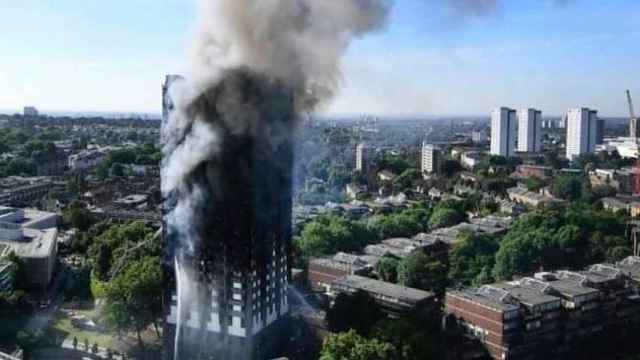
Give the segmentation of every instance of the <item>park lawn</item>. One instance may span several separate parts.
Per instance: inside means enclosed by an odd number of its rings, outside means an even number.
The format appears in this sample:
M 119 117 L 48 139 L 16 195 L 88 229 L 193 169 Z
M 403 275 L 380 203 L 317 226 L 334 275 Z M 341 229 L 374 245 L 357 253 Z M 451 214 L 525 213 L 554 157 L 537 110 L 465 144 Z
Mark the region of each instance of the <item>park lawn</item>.
M 75 336 L 78 340 L 78 347 L 83 348 L 85 339 L 87 339 L 89 346 L 93 346 L 96 341 L 100 347 L 115 349 L 118 347 L 119 342 L 115 333 L 104 331 L 89 331 L 77 328 L 72 325 L 70 316 L 59 310 L 56 314 L 56 318 L 48 330 L 46 335 L 49 341 L 53 341 L 57 344 L 61 344 L 64 339 L 68 339 L 71 341 Z M 94 310 L 75 310 L 76 314 L 81 314 L 90 319 L 94 316 Z

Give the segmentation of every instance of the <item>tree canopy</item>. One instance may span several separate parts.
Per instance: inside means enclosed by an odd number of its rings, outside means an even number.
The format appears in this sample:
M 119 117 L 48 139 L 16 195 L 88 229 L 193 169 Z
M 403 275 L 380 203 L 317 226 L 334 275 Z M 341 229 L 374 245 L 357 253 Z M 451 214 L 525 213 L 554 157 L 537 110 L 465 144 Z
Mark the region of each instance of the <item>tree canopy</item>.
M 329 329 L 334 332 L 341 332 L 350 330 L 354 330 L 359 334 L 365 336 L 369 334 L 373 327 L 383 316 L 381 311 L 373 298 L 367 293 L 363 291 L 358 291 L 353 294 L 342 293 L 337 296 L 332 307 L 326 312 L 326 320 Z
M 347 332 L 331 335 L 325 340 L 322 351 L 320 356 L 320 360 L 390 360 L 395 359 L 395 350 L 394 346 L 388 343 L 382 342 L 376 339 L 368 339 L 358 334 L 352 330 Z
M 161 263 L 159 257 L 147 257 L 129 264 L 126 269 L 110 281 L 106 287 L 105 304 L 103 315 L 107 324 L 118 331 L 133 331 L 137 333 L 139 342 L 142 342 L 140 333 L 150 325 L 155 324 L 162 314 L 162 288 L 163 284 Z
M 342 251 L 346 252 L 358 250 L 365 246 L 372 238 L 371 233 L 367 230 L 366 226 L 358 222 L 348 220 L 342 217 L 333 215 L 319 217 L 305 225 L 297 242 L 298 247 L 304 256 L 313 256 L 332 255 L 338 252 Z
M 630 253 L 630 245 L 625 236 L 625 218 L 609 212 L 596 210 L 590 206 L 575 203 L 565 208 L 538 210 L 520 217 L 503 238 L 496 256 L 494 275 L 498 280 L 508 279 L 517 274 L 523 274 L 544 269 L 556 269 L 560 267 L 580 268 L 593 263 L 619 260 Z
M 421 252 L 414 252 L 401 260 L 398 265 L 397 272 L 397 280 L 400 285 L 431 291 L 439 295 L 443 295 L 447 282 L 447 268 L 442 262 L 434 258 L 428 256 Z
M 487 278 L 487 274 L 490 274 L 495 262 L 494 257 L 499 247 L 497 240 L 493 237 L 488 235 L 474 235 L 469 232 L 462 232 L 459 236 L 449 256 L 449 278 L 452 283 L 465 286 L 474 285 L 479 285 L 492 281 L 491 277 Z

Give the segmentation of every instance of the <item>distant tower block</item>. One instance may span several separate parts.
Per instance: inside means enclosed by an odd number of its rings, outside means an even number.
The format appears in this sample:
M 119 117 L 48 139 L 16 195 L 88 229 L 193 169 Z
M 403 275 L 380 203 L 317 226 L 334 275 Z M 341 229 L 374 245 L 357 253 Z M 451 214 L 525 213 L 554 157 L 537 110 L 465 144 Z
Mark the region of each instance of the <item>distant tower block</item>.
M 596 124 L 596 145 L 600 145 L 604 144 L 604 135 L 605 123 L 604 119 L 597 119 Z
M 569 110 L 567 114 L 567 138 L 566 155 L 567 159 L 572 160 L 583 154 L 595 152 L 596 139 L 597 133 L 597 122 L 598 118 L 596 110 L 592 110 L 588 108 L 575 108 Z
M 356 170 L 361 172 L 365 172 L 368 168 L 370 162 L 371 152 L 371 148 L 364 143 L 359 143 L 356 148 Z
M 440 149 L 433 145 L 423 142 L 422 147 L 421 169 L 423 175 L 438 174 L 440 169 L 441 158 L 441 154 Z
M 542 115 L 541 111 L 534 109 L 523 109 L 518 112 L 518 151 L 522 152 L 537 153 L 541 151 L 541 143 Z
M 491 115 L 491 139 L 490 154 L 508 157 L 515 155 L 516 129 L 516 111 L 506 107 L 494 109 Z
M 34 117 L 39 116 L 39 112 L 38 111 L 35 107 L 31 106 L 25 106 L 23 110 L 23 115 L 26 116 L 30 116 Z

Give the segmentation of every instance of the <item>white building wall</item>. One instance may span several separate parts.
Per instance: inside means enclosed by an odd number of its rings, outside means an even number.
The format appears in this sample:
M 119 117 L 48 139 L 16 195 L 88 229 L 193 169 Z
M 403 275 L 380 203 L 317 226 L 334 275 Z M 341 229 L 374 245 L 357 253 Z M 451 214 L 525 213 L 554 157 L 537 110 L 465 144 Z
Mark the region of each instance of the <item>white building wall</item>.
M 536 153 L 541 151 L 541 141 L 542 119 L 541 111 L 534 109 L 523 109 L 518 112 L 518 151 L 523 152 L 529 152 Z
M 490 153 L 493 155 L 498 155 L 508 157 L 515 155 L 516 131 L 516 114 L 515 110 L 505 107 L 504 107 L 493 110 L 491 117 L 491 140 Z
M 575 108 L 569 110 L 567 114 L 567 129 L 566 152 L 567 159 L 572 160 L 582 154 L 595 152 L 596 142 L 597 111 L 586 108 Z
M 423 174 L 430 174 L 436 172 L 436 174 L 438 169 L 439 155 L 439 149 L 433 145 L 427 144 L 423 142 L 422 149 L 421 169 Z
M 357 145 L 356 150 L 356 170 L 358 171 L 362 171 L 365 169 L 367 158 L 367 152 L 366 145 L 362 143 L 361 143 Z

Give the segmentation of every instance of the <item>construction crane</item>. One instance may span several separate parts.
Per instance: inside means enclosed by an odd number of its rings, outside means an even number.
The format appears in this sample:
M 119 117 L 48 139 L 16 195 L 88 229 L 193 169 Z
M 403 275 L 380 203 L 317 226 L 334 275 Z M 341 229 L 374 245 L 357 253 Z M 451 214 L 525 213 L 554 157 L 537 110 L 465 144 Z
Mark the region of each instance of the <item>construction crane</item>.
M 630 91 L 627 88 L 626 93 L 629 108 L 630 118 L 630 127 L 629 125 L 630 132 L 629 136 L 632 138 L 638 138 L 638 120 L 635 116 L 634 108 Z

